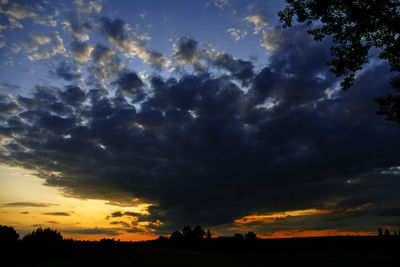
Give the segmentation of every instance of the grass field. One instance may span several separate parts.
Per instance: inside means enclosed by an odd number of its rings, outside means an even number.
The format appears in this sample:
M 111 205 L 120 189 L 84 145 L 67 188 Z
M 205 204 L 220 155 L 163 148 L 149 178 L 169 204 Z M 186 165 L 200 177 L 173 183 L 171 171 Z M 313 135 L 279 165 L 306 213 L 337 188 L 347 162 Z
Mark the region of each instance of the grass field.
M 374 250 L 323 250 L 313 251 L 303 250 L 297 251 L 289 250 L 267 251 L 212 251 L 172 248 L 159 248 L 149 247 L 147 248 L 138 248 L 133 251 L 121 253 L 117 251 L 100 253 L 95 251 L 83 253 L 62 253 L 48 257 L 43 257 L 40 255 L 30 258 L 26 258 L 21 261 L 16 257 L 14 261 L 2 266 L 41 266 L 45 267 L 49 266 L 129 266 L 386 266 L 400 266 L 398 250 L 382 250 L 378 251 Z
M 267 239 L 259 239 L 251 241 L 228 239 L 217 239 L 186 241 L 157 240 L 142 242 L 121 242 L 112 240 L 92 241 L 66 241 L 58 244 L 44 243 L 25 244 L 20 242 L 13 248 L 5 248 L 0 250 L 3 254 L 0 258 L 0 266 L 35 266 L 46 267 L 83 266 L 87 267 L 112 266 L 222 266 L 352 266 L 382 266 L 387 267 L 400 266 L 400 238 L 396 236 L 389 238 L 379 238 L 375 236 L 365 237 L 327 237 L 317 238 Z

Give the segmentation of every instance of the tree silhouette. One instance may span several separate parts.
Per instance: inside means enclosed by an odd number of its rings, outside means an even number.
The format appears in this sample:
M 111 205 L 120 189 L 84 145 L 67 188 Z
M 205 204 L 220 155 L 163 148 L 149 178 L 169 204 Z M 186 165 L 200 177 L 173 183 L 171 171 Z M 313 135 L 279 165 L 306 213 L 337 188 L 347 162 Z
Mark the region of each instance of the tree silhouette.
M 384 235 L 385 237 L 389 237 L 390 235 L 390 231 L 387 229 L 386 228 Z
M 184 236 L 183 235 L 180 231 L 175 231 L 170 235 L 170 239 L 173 240 L 182 240 Z
M 206 233 L 201 227 L 202 226 L 196 226 L 193 231 L 193 238 L 197 240 L 202 239 L 205 237 Z
M 1 245 L 11 245 L 16 243 L 17 242 L 19 238 L 19 234 L 17 233 L 13 227 L 5 226 L 0 225 L 0 241 Z
M 241 240 L 243 240 L 244 239 L 243 234 L 237 233 L 236 233 L 233 235 L 234 239 Z
M 62 242 L 63 238 L 60 232 L 54 229 L 48 228 L 44 228 L 39 227 L 31 233 L 23 237 L 22 241 L 27 244 L 36 245 L 41 245 L 52 246 L 60 244 Z
M 253 240 L 257 239 L 256 234 L 253 232 L 249 232 L 244 236 L 246 240 Z
M 190 226 L 185 226 L 182 231 L 183 236 L 184 238 L 189 240 L 192 239 L 193 239 L 193 232 Z
M 382 237 L 383 235 L 382 229 L 380 228 L 378 228 L 378 237 Z
M 321 41 L 327 36 L 331 36 L 334 43 L 330 48 L 332 54 L 335 58 L 326 64 L 332 66 L 331 70 L 337 77 L 344 76 L 344 80 L 341 84 L 342 88 L 346 90 L 352 86 L 354 81 L 356 72 L 362 69 L 364 64 L 368 62 L 369 52 L 372 47 L 380 49 L 380 58 L 386 60 L 390 65 L 391 71 L 400 72 L 400 41 L 399 37 L 400 29 L 400 4 L 398 0 L 368 0 L 358 1 L 336 0 L 285 0 L 288 4 L 283 11 L 278 12 L 284 27 L 291 27 L 293 18 L 295 14 L 299 23 L 305 22 L 313 27 L 307 31 L 313 35 L 315 40 Z M 400 122 L 400 74 L 392 78 L 391 83 L 397 95 L 390 94 L 385 98 L 376 98 L 375 101 L 381 106 L 376 114 L 385 115 L 386 120 Z
M 211 239 L 212 235 L 211 236 L 210 230 L 207 230 L 206 237 L 206 239 Z

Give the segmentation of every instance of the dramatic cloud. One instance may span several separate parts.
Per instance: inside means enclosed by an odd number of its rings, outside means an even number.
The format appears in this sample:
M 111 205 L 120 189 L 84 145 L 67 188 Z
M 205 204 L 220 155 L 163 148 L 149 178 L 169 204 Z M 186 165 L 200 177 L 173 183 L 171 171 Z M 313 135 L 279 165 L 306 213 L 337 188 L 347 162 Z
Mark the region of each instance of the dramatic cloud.
M 117 235 L 119 231 L 169 233 L 186 225 L 224 227 L 235 231 L 249 226 L 268 232 L 283 231 L 285 227 L 306 225 L 306 229 L 331 229 L 372 231 L 379 225 L 398 226 L 399 180 L 399 128 L 384 121 L 375 114 L 376 107 L 372 98 L 389 93 L 389 68 L 383 64 L 375 64 L 358 76 L 355 86 L 347 92 L 338 91 L 336 77 L 328 72 L 325 62 L 329 60 L 329 41 L 317 43 L 300 27 L 282 31 L 268 26 L 265 17 L 257 15 L 245 18 L 255 25 L 255 33 L 263 32 L 263 44 L 269 50 L 268 65 L 255 68 L 252 62 L 239 59 L 228 53 L 202 49 L 199 42 L 187 36 L 178 38 L 174 44 L 172 58 L 179 65 L 190 64 L 195 68 L 174 73 L 157 70 L 144 82 L 131 65 L 121 63 L 123 59 L 137 56 L 154 67 L 168 66 L 169 59 L 148 49 L 146 41 L 138 37 L 123 20 L 104 17 L 98 27 L 103 36 L 114 48 L 99 44 L 90 49 L 82 42 L 75 39 L 70 52 L 78 61 L 85 62 L 92 58 L 87 73 L 104 83 L 99 86 L 72 83 L 65 86 L 36 85 L 29 94 L 1 97 L 0 156 L 0 163 L 31 170 L 48 185 L 58 187 L 67 196 L 85 199 L 99 199 L 123 206 L 134 206 L 140 203 L 149 203 L 148 214 L 117 211 L 108 216 L 110 224 L 123 226 L 125 230 L 96 228 L 62 231 L 68 233 Z M 31 55 L 32 60 L 66 54 L 58 33 L 53 33 L 50 51 L 40 49 Z M 76 81 L 75 70 L 61 64 L 56 67 L 55 74 L 67 81 Z

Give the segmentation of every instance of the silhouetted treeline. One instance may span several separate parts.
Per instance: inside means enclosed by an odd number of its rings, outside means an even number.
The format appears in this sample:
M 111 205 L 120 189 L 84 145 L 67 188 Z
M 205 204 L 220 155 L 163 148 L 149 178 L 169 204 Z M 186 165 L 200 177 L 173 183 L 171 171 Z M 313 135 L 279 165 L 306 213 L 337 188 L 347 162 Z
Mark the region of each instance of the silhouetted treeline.
M 106 266 L 106 264 L 114 264 L 113 259 L 118 258 L 120 262 L 127 263 L 134 262 L 136 251 L 159 249 L 176 249 L 180 251 L 202 251 L 202 253 L 241 253 L 247 251 L 253 253 L 287 253 L 291 251 L 298 253 L 302 251 L 313 251 L 317 253 L 329 251 L 342 251 L 342 253 L 362 253 L 369 251 L 368 253 L 380 253 L 390 251 L 398 251 L 400 247 L 400 236 L 398 232 L 383 231 L 379 229 L 377 236 L 342 236 L 280 239 L 260 239 L 252 232 L 245 234 L 237 233 L 231 237 L 212 237 L 209 230 L 205 231 L 199 225 L 194 228 L 187 226 L 180 231 L 175 231 L 168 237 L 162 236 L 155 240 L 136 242 L 122 242 L 112 239 L 103 239 L 99 241 L 80 241 L 63 238 L 60 232 L 54 229 L 46 228 L 39 228 L 21 238 L 12 227 L 0 226 L 0 237 L 1 251 L 4 255 L 1 260 L 8 264 L 3 266 L 40 266 L 44 261 L 55 262 L 59 259 L 68 259 L 72 257 L 76 259 L 93 259 L 98 261 L 99 266 Z M 94 266 L 92 261 L 85 266 Z M 32 265 L 32 261 L 38 263 Z

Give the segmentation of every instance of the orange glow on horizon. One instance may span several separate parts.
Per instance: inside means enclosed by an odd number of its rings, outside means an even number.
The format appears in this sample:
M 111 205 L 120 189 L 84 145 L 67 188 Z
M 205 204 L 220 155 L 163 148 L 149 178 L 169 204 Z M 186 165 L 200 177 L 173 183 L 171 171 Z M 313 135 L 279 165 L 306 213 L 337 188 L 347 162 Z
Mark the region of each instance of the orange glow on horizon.
M 346 231 L 342 231 L 337 229 L 315 230 L 300 230 L 296 229 L 294 230 L 286 230 L 263 234 L 257 234 L 258 237 L 263 238 L 269 239 L 280 238 L 285 238 L 308 237 L 312 237 L 335 236 L 348 236 L 346 235 L 355 236 L 367 236 L 376 235 L 376 233 L 372 232 L 367 232 L 359 231 L 361 232 Z
M 134 242 L 141 241 L 145 241 L 157 239 L 159 236 L 157 235 L 145 233 L 122 233 L 121 235 L 113 236 L 101 234 L 89 234 L 91 235 L 83 234 L 73 234 L 63 233 L 61 232 L 64 238 L 71 238 L 75 240 L 88 241 L 98 241 L 104 238 L 107 239 L 111 239 L 123 241 L 130 241 Z

